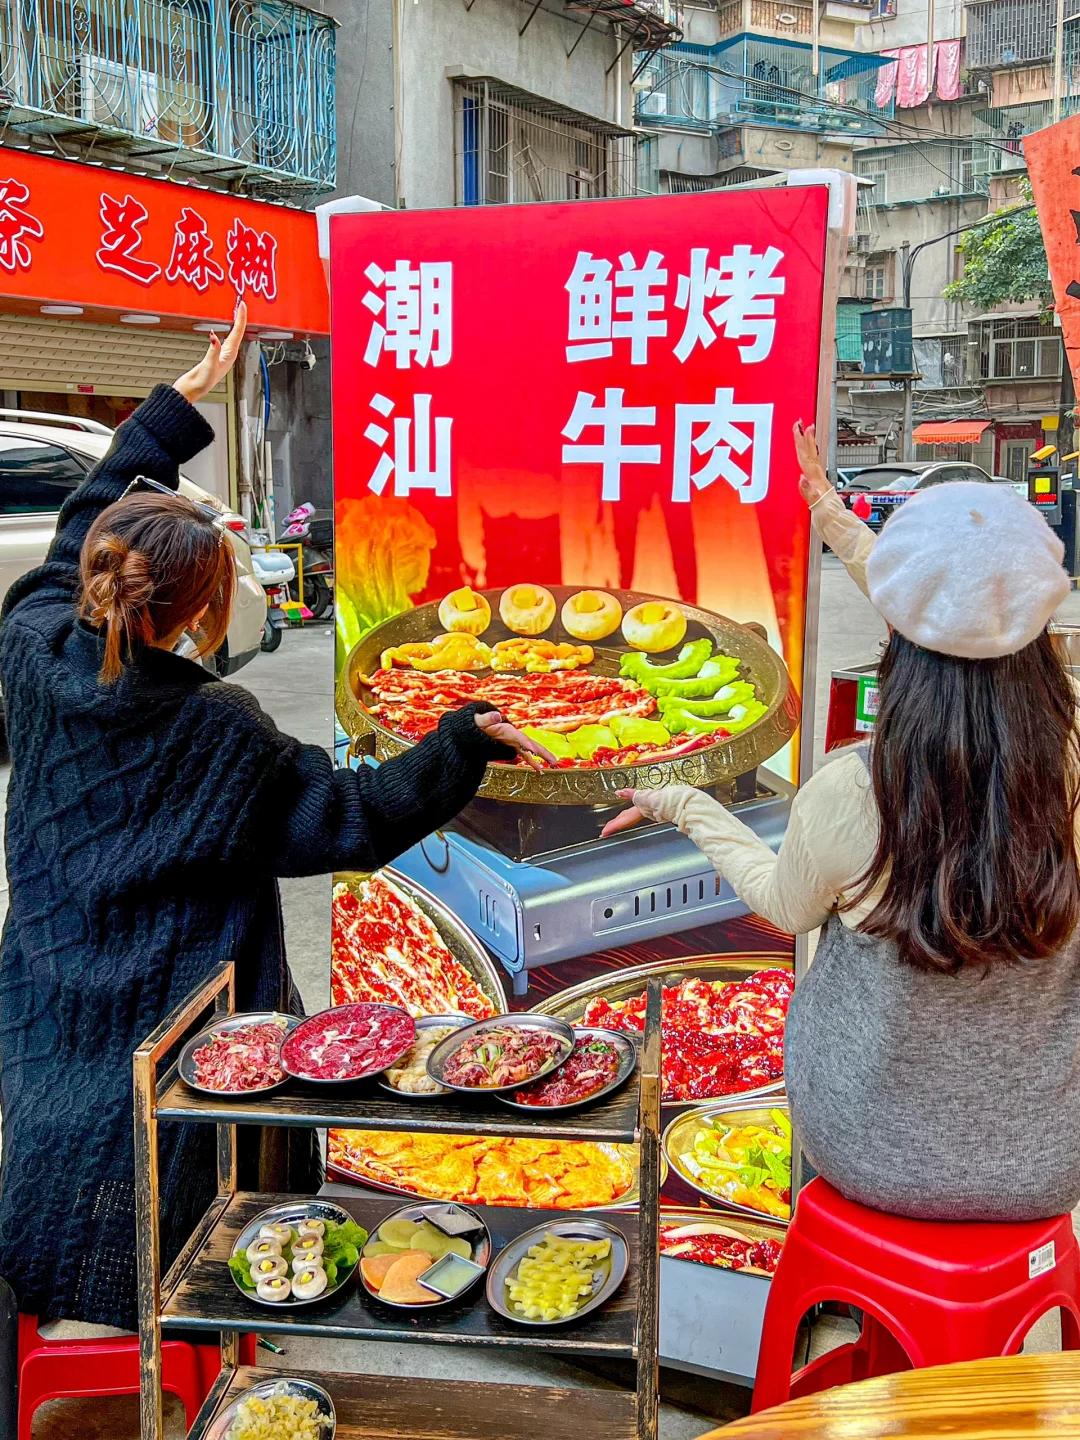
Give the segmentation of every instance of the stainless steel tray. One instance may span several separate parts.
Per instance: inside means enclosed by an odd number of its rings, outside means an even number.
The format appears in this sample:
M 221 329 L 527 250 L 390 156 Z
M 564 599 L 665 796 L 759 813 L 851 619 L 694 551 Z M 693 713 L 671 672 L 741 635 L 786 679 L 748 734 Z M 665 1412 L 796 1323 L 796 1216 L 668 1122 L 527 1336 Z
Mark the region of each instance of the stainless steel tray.
M 445 1086 L 432 1092 L 410 1092 L 399 1089 L 391 1084 L 387 1078 L 387 1071 L 382 1071 L 377 1077 L 377 1084 L 387 1092 L 403 1100 L 423 1102 L 442 1098 L 450 1092 Z M 441 1028 L 450 1025 L 459 1030 L 473 1023 L 471 1017 L 459 1015 L 436 1015 L 416 1018 L 417 1039 L 426 1030 Z M 405 1059 L 409 1052 L 401 1057 L 401 1061 Z
M 272 1093 L 288 1082 L 289 1076 L 284 1072 L 282 1079 L 270 1085 L 238 1091 L 219 1090 L 201 1084 L 197 1081 L 194 1054 L 215 1035 L 230 1033 L 239 1028 L 260 1023 L 283 1022 L 282 1039 L 305 1018 L 287 1015 L 280 1012 L 253 1012 L 223 1016 L 186 1043 L 178 1060 L 178 1071 L 181 1078 L 191 1089 L 220 1098 L 244 1098 Z
M 504 1013 L 508 1008 L 508 1001 L 499 970 L 484 947 L 457 915 L 426 889 L 391 866 L 386 866 L 382 872 L 394 885 L 405 893 L 430 920 L 455 958 L 470 974 L 479 988 L 493 1004 L 495 1014 Z M 368 878 L 369 872 L 341 872 L 334 875 L 334 884 L 343 884 L 354 890 L 360 882 Z
M 269 1208 L 258 1215 L 240 1233 L 230 1253 L 231 1257 L 244 1253 L 257 1237 L 261 1226 L 274 1223 L 284 1223 L 295 1227 L 301 1220 L 314 1219 L 344 1224 L 352 1221 L 352 1216 L 340 1207 L 325 1201 L 296 1201 Z M 337 1282 L 317 1297 L 303 1300 L 291 1295 L 285 1301 L 268 1301 L 241 1287 L 230 1267 L 229 1274 L 239 1292 L 254 1303 L 269 1310 L 286 1311 L 322 1303 L 339 1294 L 348 1282 L 357 1266 L 340 1269 Z
M 267 1397 L 283 1392 L 303 1400 L 314 1400 L 318 1407 L 317 1413 L 320 1418 L 321 1428 L 320 1440 L 334 1440 L 337 1428 L 336 1413 L 330 1394 L 320 1386 L 311 1381 L 282 1375 L 280 1378 L 254 1385 L 235 1398 L 214 1420 L 206 1436 L 206 1440 L 224 1440 L 243 1402 L 250 1399 Z
M 371 1287 L 358 1266 L 360 1283 L 368 1295 L 380 1304 L 397 1310 L 418 1312 L 457 1303 L 484 1277 L 477 1275 L 470 1285 L 453 1297 L 441 1297 L 433 1292 L 429 1301 L 423 1304 L 412 1304 L 384 1300 L 379 1293 Z M 458 1208 L 469 1214 L 481 1227 L 481 1233 L 476 1239 L 465 1235 L 472 1247 L 471 1258 L 475 1264 L 487 1268 L 491 1258 L 491 1242 L 489 1230 L 475 1210 L 468 1205 L 459 1205 Z M 399 1219 L 418 1221 L 428 1218 L 430 1211 L 444 1207 L 438 1202 L 405 1206 L 382 1219 L 370 1239 L 376 1238 L 378 1231 L 388 1220 Z
M 539 1004 L 529 1013 L 553 1015 L 575 1025 L 581 1021 L 588 1001 L 597 995 L 612 1003 L 625 1000 L 641 993 L 652 976 L 660 976 L 665 985 L 673 985 L 684 979 L 700 979 L 710 982 L 738 982 L 763 969 L 794 970 L 791 955 L 769 953 L 755 954 L 740 953 L 728 955 L 697 955 L 653 962 L 617 971 L 560 991 Z M 721 1096 L 711 1097 L 707 1103 L 724 1101 L 741 1102 L 783 1093 L 785 1081 L 781 1078 L 750 1090 L 735 1092 L 729 1097 Z M 702 1100 L 675 1100 L 665 1098 L 661 1101 L 665 1108 L 699 1106 L 706 1102 Z
M 661 1138 L 662 1153 L 676 1175 L 712 1205 L 731 1212 L 786 1227 L 790 1220 L 728 1200 L 705 1187 L 680 1163 L 679 1154 L 692 1146 L 694 1134 L 705 1119 L 730 1118 L 733 1124 L 756 1124 L 766 1126 L 772 1125 L 770 1110 L 778 1109 L 788 1113 L 788 1102 L 783 1098 L 771 1105 L 762 1105 L 760 1101 L 721 1102 L 698 1107 L 679 1114 L 666 1127 Z
M 427 1069 L 430 1077 L 447 1088 L 468 1095 L 500 1095 L 547 1077 L 563 1063 L 573 1048 L 573 1029 L 566 1023 L 553 1017 L 530 1014 L 507 1014 L 476 1022 L 444 1039 L 428 1056 Z M 562 1053 L 551 1056 L 542 1068 L 527 1081 L 518 1081 L 502 1086 L 469 1086 L 457 1084 L 448 1080 L 445 1073 L 449 1061 L 468 1040 L 493 1030 L 506 1028 L 548 1031 L 562 1041 Z
M 629 1248 L 621 1231 L 603 1222 L 594 1220 L 568 1219 L 539 1226 L 520 1235 L 501 1252 L 488 1272 L 486 1292 L 488 1303 L 503 1317 L 523 1326 L 544 1329 L 576 1323 L 610 1299 L 625 1278 L 629 1263 Z M 561 1237 L 611 1241 L 611 1253 L 607 1260 L 599 1263 L 607 1272 L 590 1297 L 572 1316 L 550 1321 L 528 1319 L 514 1312 L 506 1294 L 507 1285 L 513 1272 L 530 1247 L 550 1234 Z
M 575 1026 L 572 1031 L 576 1042 L 583 1039 L 596 1038 L 610 1042 L 618 1052 L 619 1063 L 617 1073 L 607 1084 L 588 1096 L 562 1105 L 534 1105 L 512 1099 L 511 1092 L 498 1092 L 495 1097 L 502 1103 L 521 1112 L 536 1114 L 541 1113 L 559 1114 L 575 1111 L 592 1105 L 624 1086 L 635 1071 L 637 1064 L 637 1048 L 631 1036 L 623 1032 L 612 1031 L 599 1027 L 587 1027 Z M 532 1085 L 515 1087 L 515 1089 L 529 1089 Z

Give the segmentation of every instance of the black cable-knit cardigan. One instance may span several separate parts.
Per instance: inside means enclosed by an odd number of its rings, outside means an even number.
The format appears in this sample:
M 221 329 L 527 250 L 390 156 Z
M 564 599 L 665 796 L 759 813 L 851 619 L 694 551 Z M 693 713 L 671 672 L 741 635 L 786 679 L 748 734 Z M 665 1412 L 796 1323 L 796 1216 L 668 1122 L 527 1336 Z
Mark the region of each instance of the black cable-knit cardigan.
M 100 686 L 101 638 L 76 617 L 79 550 L 92 522 L 140 473 L 175 487 L 178 467 L 212 440 L 210 427 L 177 391 L 160 385 L 119 430 L 108 455 L 64 505 L 46 563 L 11 587 L 0 628 L 0 662 L 12 762 L 6 836 L 10 905 L 0 948 L 0 1101 L 4 1126 L 0 1183 L 0 1273 L 15 1289 L 22 1312 L 134 1328 L 136 1320 L 131 1056 L 135 1046 L 225 957 L 237 962 L 239 1008 L 283 1007 L 289 987 L 275 878 L 383 865 L 454 815 L 473 796 L 488 760 L 513 756 L 474 725 L 475 706 L 444 717 L 436 733 L 380 769 L 334 770 L 326 751 L 281 734 L 246 690 L 214 680 L 200 665 L 154 648 L 137 652 L 116 686 Z M 162 1125 L 163 1249 L 177 1250 L 215 1191 L 211 1127 Z

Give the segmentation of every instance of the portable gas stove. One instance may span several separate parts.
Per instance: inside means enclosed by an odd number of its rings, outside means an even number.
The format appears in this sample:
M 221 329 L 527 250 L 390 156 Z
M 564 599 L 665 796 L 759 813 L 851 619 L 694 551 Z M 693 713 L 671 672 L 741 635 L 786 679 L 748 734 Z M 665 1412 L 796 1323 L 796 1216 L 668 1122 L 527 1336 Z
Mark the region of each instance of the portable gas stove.
M 393 863 L 444 902 L 496 956 L 511 976 L 515 996 L 527 994 L 529 970 L 625 944 L 672 933 L 747 913 L 747 909 L 689 839 L 669 825 L 643 825 L 599 841 L 598 830 L 624 806 L 578 808 L 534 806 L 515 807 L 478 799 L 450 827 L 424 840 Z M 760 769 L 710 791 L 774 849 L 778 847 L 786 828 L 794 786 Z

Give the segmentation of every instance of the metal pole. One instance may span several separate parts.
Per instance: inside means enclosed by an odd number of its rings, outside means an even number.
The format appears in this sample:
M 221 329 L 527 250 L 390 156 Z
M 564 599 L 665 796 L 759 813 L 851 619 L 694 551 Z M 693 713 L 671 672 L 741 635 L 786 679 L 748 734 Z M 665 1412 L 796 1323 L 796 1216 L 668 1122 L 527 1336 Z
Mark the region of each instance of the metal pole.
M 925 77 L 928 97 L 932 93 L 934 80 L 935 12 L 935 0 L 927 0 L 927 44 L 925 70 Z
M 661 1078 L 660 1047 L 661 983 L 658 976 L 648 982 L 641 1066 L 639 1110 L 640 1194 L 638 1207 L 639 1253 L 637 1344 L 637 1440 L 657 1440 L 659 1391 L 659 1209 L 660 1160 L 659 1137 Z
M 1056 14 L 1052 107 L 1052 119 L 1055 123 L 1060 119 L 1061 113 L 1064 40 L 1065 0 L 1057 0 Z
M 913 382 L 909 376 L 903 380 L 904 399 L 903 422 L 903 430 L 901 440 L 901 451 L 897 459 L 908 462 L 914 459 L 913 430 Z
M 820 0 L 813 0 L 812 27 L 812 74 L 815 79 L 819 76 L 820 71 L 819 48 Z

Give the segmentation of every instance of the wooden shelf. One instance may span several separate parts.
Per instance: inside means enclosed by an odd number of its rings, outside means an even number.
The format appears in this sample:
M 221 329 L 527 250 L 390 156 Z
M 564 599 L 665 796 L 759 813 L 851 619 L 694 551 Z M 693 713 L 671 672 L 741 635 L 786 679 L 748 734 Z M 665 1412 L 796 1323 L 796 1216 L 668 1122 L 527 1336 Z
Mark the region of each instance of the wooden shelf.
M 330 1128 L 354 1128 L 432 1133 L 461 1133 L 621 1143 L 634 1143 L 638 1138 L 639 1072 L 619 1091 L 585 1110 L 556 1115 L 542 1109 L 531 1112 L 519 1111 L 490 1098 L 453 1096 L 421 1100 L 398 1099 L 371 1082 L 339 1087 L 317 1087 L 293 1081 L 272 1095 L 245 1100 L 217 1099 L 191 1089 L 174 1073 L 165 1077 L 154 1111 L 158 1120 Z
M 221 1369 L 188 1439 L 207 1440 L 223 1407 L 251 1384 L 282 1377 L 283 1372 L 237 1368 L 239 1332 L 490 1346 L 636 1360 L 636 1390 L 559 1388 L 348 1375 L 311 1376 L 331 1393 L 338 1411 L 337 1440 L 580 1440 L 658 1440 L 658 1268 L 661 985 L 651 978 L 639 1068 L 624 1089 L 593 1107 L 561 1117 L 544 1110 L 519 1112 L 492 1099 L 454 1096 L 419 1102 L 395 1097 L 369 1082 L 347 1087 L 317 1087 L 292 1081 L 273 1096 L 241 1102 L 204 1096 L 184 1085 L 166 1058 L 204 1022 L 208 1008 L 223 1017 L 235 1011 L 234 966 L 227 960 L 187 996 L 134 1051 L 136 1237 L 141 1345 L 140 1417 L 142 1440 L 164 1440 L 161 1334 L 195 1329 L 220 1333 Z M 416 1313 L 382 1305 L 352 1276 L 340 1296 L 306 1308 L 278 1310 L 252 1303 L 234 1284 L 226 1264 L 237 1235 L 261 1210 L 297 1196 L 237 1193 L 237 1125 L 386 1130 L 639 1144 L 640 1198 L 636 1213 L 480 1207 L 492 1237 L 493 1260 L 514 1237 L 545 1222 L 598 1213 L 625 1236 L 631 1253 L 627 1278 L 610 1302 L 588 1316 L 546 1332 L 505 1320 L 488 1306 L 482 1287 L 454 1304 Z M 164 1278 L 161 1271 L 158 1126 L 162 1120 L 216 1124 L 218 1195 Z M 333 1198 L 369 1231 L 410 1199 L 360 1192 Z
M 636 1396 L 619 1389 L 538 1387 L 455 1381 L 438 1381 L 392 1377 L 293 1372 L 243 1368 L 236 1371 L 218 1405 L 196 1423 L 188 1440 L 207 1440 L 215 1417 L 244 1390 L 255 1384 L 291 1375 L 318 1383 L 331 1394 L 337 1414 L 336 1440 L 414 1440 L 532 1440 L 637 1440 Z
M 587 1212 L 587 1218 L 602 1219 L 624 1233 L 631 1253 L 627 1278 L 611 1301 L 579 1322 L 548 1329 L 513 1324 L 496 1313 L 486 1301 L 482 1282 L 457 1303 L 429 1310 L 407 1311 L 383 1305 L 368 1295 L 357 1276 L 346 1283 L 344 1297 L 297 1309 L 274 1308 L 249 1301 L 235 1286 L 226 1263 L 238 1234 L 261 1210 L 298 1198 L 284 1195 L 241 1193 L 232 1198 L 202 1246 L 185 1267 L 161 1311 L 163 1330 L 255 1331 L 266 1334 L 298 1334 L 328 1338 L 375 1339 L 513 1347 L 596 1356 L 634 1358 L 639 1257 L 637 1216 L 625 1213 Z M 576 1212 L 475 1206 L 491 1232 L 492 1261 L 515 1236 L 550 1221 L 572 1218 Z M 399 1197 L 337 1197 L 333 1199 L 371 1233 L 390 1214 L 410 1202 Z

